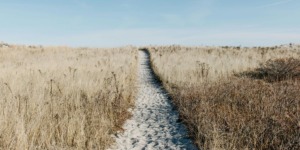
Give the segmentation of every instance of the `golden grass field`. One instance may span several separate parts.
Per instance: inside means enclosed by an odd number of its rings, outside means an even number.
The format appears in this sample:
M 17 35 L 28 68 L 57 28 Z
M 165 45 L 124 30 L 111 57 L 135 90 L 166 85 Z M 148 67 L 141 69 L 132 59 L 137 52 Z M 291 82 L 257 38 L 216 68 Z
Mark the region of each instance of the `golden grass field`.
M 256 47 L 250 48 L 244 47 L 185 47 L 173 45 L 174 46 L 156 46 L 148 47 L 151 54 L 152 65 L 166 88 L 170 93 L 176 106 L 179 110 L 181 119 L 185 123 L 189 130 L 190 135 L 200 149 L 300 149 L 300 86 L 299 82 L 300 72 L 300 46 L 294 45 L 287 45 L 272 47 Z
M 134 47 L 129 47 L 105 49 L 74 48 L 60 47 L 24 46 L 10 45 L 1 45 L 0 50 L 0 111 L 0 149 L 105 149 L 115 140 L 110 136 L 120 130 L 123 123 L 130 115 L 126 110 L 133 105 L 134 99 L 136 73 L 137 49 Z
M 129 46 L 120 48 L 80 48 L 29 46 L 0 44 L 0 149 L 105 149 L 115 142 L 112 135 L 121 130 L 125 120 L 131 117 L 128 108 L 134 107 L 135 92 L 136 94 L 137 56 L 138 48 Z M 300 149 L 300 86 L 299 82 L 300 70 L 300 46 L 294 45 L 287 45 L 272 47 L 187 47 L 172 45 L 174 46 L 153 46 L 147 48 L 151 54 L 152 67 L 161 80 L 173 99 L 173 101 L 180 113 L 180 118 L 189 130 L 189 134 L 200 149 Z

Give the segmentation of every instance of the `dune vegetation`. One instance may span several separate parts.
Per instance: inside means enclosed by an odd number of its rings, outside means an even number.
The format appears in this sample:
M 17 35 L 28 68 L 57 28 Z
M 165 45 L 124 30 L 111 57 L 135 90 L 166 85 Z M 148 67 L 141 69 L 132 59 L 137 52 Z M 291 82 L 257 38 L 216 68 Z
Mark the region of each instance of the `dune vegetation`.
M 114 134 L 123 130 L 122 125 L 131 115 L 127 110 L 134 106 L 137 74 L 137 48 L 132 46 L 117 48 L 79 48 L 12 45 L 1 43 L 0 48 L 0 149 L 108 149 L 114 142 Z M 172 46 L 153 46 L 147 48 L 151 55 L 151 64 L 154 70 L 171 96 L 174 103 L 180 113 L 180 121 L 186 125 L 195 144 L 201 149 L 300 149 L 300 81 L 300 45 L 286 45 L 271 47 L 186 47 L 174 45 Z
M 29 46 L 12 45 L 2 43 L 0 47 L 0 114 L 0 149 L 104 149 L 111 145 L 114 141 L 111 135 L 122 129 L 121 127 L 124 122 L 131 115 L 126 111 L 133 105 L 135 89 L 137 54 L 137 49 L 134 47 L 128 47 L 104 49 L 57 47 Z
M 173 101 L 180 113 L 181 121 L 186 124 L 190 135 L 200 149 L 300 149 L 300 79 L 300 46 L 290 44 L 272 47 L 202 47 L 184 47 L 175 45 L 171 46 L 156 46 L 148 47 L 151 54 L 152 65 L 154 69 L 173 99 Z

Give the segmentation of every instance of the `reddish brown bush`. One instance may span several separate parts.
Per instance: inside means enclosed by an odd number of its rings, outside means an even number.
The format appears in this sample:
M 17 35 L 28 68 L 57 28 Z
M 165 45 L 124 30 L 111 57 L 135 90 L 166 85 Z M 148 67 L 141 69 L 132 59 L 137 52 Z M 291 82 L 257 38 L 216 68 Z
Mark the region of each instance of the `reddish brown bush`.
M 258 68 L 253 71 L 246 72 L 241 74 L 252 78 L 263 79 L 269 82 L 281 81 L 283 80 L 299 78 L 300 74 L 300 61 L 299 59 L 291 58 L 283 58 L 279 59 L 274 59 L 268 60 L 265 64 L 261 64 L 259 68 Z

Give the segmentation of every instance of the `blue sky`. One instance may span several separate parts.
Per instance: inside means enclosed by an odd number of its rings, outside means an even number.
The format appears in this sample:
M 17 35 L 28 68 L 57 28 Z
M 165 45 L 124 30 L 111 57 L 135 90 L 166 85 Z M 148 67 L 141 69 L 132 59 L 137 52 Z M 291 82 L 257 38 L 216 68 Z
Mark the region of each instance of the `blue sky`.
M 77 46 L 104 47 L 110 47 L 128 45 L 166 45 L 170 44 L 195 45 L 240 45 L 244 46 L 275 45 L 290 43 L 300 43 L 300 0 L 187 0 L 25 0 L 0 0 L 0 41 L 11 43 L 22 44 L 60 45 Z

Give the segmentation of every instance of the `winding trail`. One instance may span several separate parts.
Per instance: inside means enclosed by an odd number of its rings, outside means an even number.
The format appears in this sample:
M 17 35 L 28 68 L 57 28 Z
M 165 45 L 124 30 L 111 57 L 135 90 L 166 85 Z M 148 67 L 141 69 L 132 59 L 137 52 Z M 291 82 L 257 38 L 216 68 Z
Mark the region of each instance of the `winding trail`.
M 116 135 L 116 142 L 111 149 L 132 150 L 155 150 L 160 149 L 164 150 L 168 149 L 173 150 L 181 149 L 196 150 L 197 148 L 193 145 L 192 141 L 188 138 L 186 129 L 183 124 L 178 122 L 178 112 L 174 108 L 168 98 L 167 93 L 164 89 L 161 84 L 156 81 L 155 75 L 152 69 L 151 69 L 149 52 L 143 51 L 139 51 L 138 80 L 138 92 L 137 99 L 135 103 L 135 108 L 131 111 L 133 115 L 129 120 L 127 120 L 123 127 L 125 131 Z

